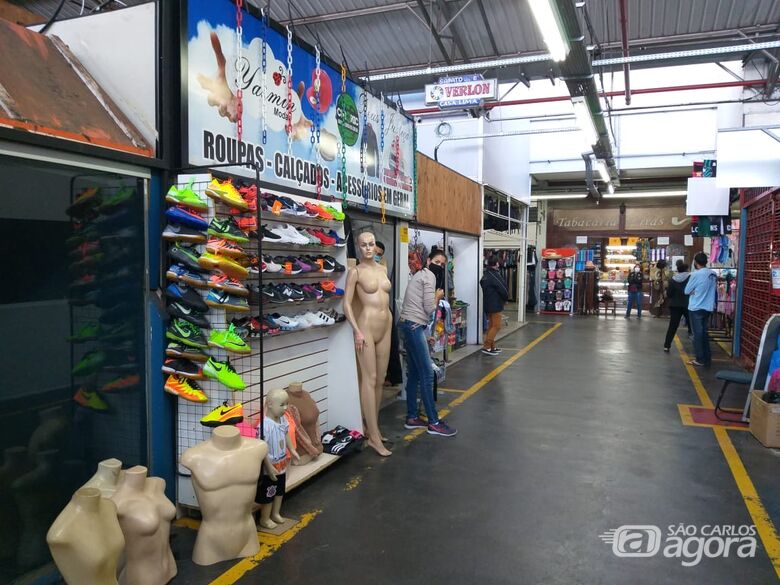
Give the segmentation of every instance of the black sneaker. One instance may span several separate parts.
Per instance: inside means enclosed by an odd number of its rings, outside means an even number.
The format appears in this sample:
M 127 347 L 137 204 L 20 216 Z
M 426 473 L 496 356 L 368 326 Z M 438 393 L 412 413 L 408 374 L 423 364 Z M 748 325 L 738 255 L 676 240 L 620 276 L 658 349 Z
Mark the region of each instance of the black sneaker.
M 262 234 L 262 242 L 275 243 L 280 242 L 283 238 L 279 235 L 270 231 L 266 225 L 261 227 L 260 233 Z
M 281 295 L 289 302 L 299 302 L 304 300 L 305 296 L 302 289 L 293 284 L 289 283 L 284 283 L 279 285 Z
M 266 302 L 277 303 L 283 303 L 287 302 L 287 298 L 283 296 L 279 288 L 272 284 L 269 284 L 262 288 L 262 294 L 261 305 Z
M 301 287 L 301 292 L 303 293 L 305 301 L 317 301 L 317 295 L 313 288 L 309 286 L 304 286 L 306 287 Z
M 194 243 L 205 243 L 207 239 L 206 235 L 201 231 L 185 226 L 177 224 L 168 224 L 165 228 L 162 234 L 163 239 L 171 241 L 182 241 Z
M 168 305 L 167 310 L 168 314 L 173 318 L 180 318 L 186 320 L 195 325 L 202 328 L 210 328 L 210 323 L 204 314 L 196 312 L 195 310 L 186 306 L 180 302 L 174 302 Z
M 283 264 L 286 272 L 288 262 L 290 266 L 290 270 L 289 274 L 295 275 L 300 274 L 302 270 L 301 266 L 297 262 L 297 257 L 290 256 L 285 258 L 285 264 Z
M 198 272 L 204 272 L 198 263 L 199 254 L 195 248 L 191 246 L 187 246 L 177 242 L 168 250 L 168 256 L 175 262 L 191 270 Z
M 203 349 L 208 347 L 207 341 L 201 330 L 196 326 L 189 322 L 181 319 L 173 319 L 166 329 L 166 338 L 188 346 Z
M 224 218 L 213 218 L 208 227 L 207 232 L 210 235 L 219 238 L 228 240 L 239 243 L 249 243 L 249 237 L 238 226 L 235 221 L 230 215 Z
M 210 357 L 207 353 L 200 349 L 186 346 L 178 342 L 170 341 L 166 348 L 166 355 L 170 357 L 179 358 L 200 362 L 205 362 Z
M 333 309 L 328 310 L 322 311 L 328 316 L 334 319 L 338 323 L 343 322 L 347 319 L 345 315 L 340 313 Z
M 250 317 L 245 317 L 241 318 L 233 318 L 230 322 L 233 326 L 235 333 L 244 340 L 248 339 L 250 335 L 249 325 Z
M 342 265 L 338 262 L 331 256 L 325 256 L 324 259 L 329 262 L 332 263 L 334 272 L 344 272 L 346 267 Z
M 322 288 L 319 283 L 317 283 L 312 285 L 313 288 L 319 293 L 321 293 L 321 299 L 328 299 L 333 297 L 333 293 Z
M 202 379 L 203 377 L 201 368 L 194 363 L 186 359 L 172 359 L 166 359 L 161 369 L 163 373 L 169 374 L 173 374 L 192 379 Z
M 165 296 L 171 300 L 177 302 L 198 312 L 203 313 L 208 312 L 208 306 L 204 301 L 202 296 L 194 289 L 182 283 L 171 283 L 166 287 Z
M 317 259 L 318 260 L 317 265 L 321 267 L 321 272 L 326 273 L 330 273 L 334 272 L 335 268 L 335 259 L 330 256 L 318 256 Z

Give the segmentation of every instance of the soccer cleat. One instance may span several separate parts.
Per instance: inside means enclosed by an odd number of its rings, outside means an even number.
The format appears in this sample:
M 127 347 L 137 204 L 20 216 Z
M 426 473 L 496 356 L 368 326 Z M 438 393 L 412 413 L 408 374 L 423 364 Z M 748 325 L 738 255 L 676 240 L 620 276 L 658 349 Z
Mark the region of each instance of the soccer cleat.
M 168 305 L 166 309 L 169 315 L 173 318 L 183 319 L 200 328 L 210 328 L 211 324 L 204 314 L 196 311 L 178 302 L 173 302 Z
M 248 289 L 239 281 L 220 272 L 217 272 L 212 275 L 209 280 L 208 285 L 210 288 L 222 291 L 225 291 L 231 294 L 246 297 L 249 293 Z
M 220 270 L 229 276 L 239 279 L 247 278 L 248 273 L 248 269 L 232 259 L 225 256 L 213 254 L 209 252 L 206 252 L 198 258 L 198 264 L 201 268 L 209 270 Z
M 209 223 L 196 211 L 179 206 L 168 207 L 165 213 L 166 217 L 170 222 L 178 224 L 201 231 L 207 229 Z
M 326 234 L 320 229 L 311 228 L 307 230 L 309 234 L 317 238 L 322 246 L 331 246 L 335 244 L 336 240 Z
M 186 346 L 176 342 L 169 342 L 166 348 L 166 356 L 200 362 L 205 362 L 209 356 L 203 350 Z
M 242 198 L 245 202 L 247 206 L 246 210 L 239 209 L 234 207 L 229 210 L 230 214 L 237 215 L 246 212 L 246 211 L 254 213 L 257 209 L 257 188 L 254 184 L 249 186 L 241 186 L 238 190 Z
M 201 211 L 208 211 L 208 204 L 206 200 L 192 190 L 192 186 L 194 182 L 194 177 L 189 182 L 186 187 L 180 189 L 175 186 L 171 186 L 165 198 L 166 202 L 176 205 L 180 205 L 186 207 Z
M 241 403 L 230 406 L 226 400 L 221 405 L 215 408 L 200 419 L 200 424 L 211 428 L 226 425 L 234 425 L 242 422 L 244 418 L 243 413 L 243 406 Z
M 169 241 L 182 241 L 192 243 L 204 243 L 207 239 L 206 235 L 201 231 L 179 224 L 167 224 L 162 234 L 162 239 Z
M 170 283 L 165 290 L 165 296 L 172 301 L 177 302 L 184 306 L 192 309 L 197 312 L 204 313 L 208 311 L 208 307 L 200 294 L 194 289 L 182 283 Z
M 247 354 L 251 353 L 251 349 L 239 335 L 235 332 L 235 327 L 231 322 L 227 330 L 213 330 L 208 341 L 208 346 L 224 349 L 231 352 L 242 354 Z
M 97 188 L 87 188 L 79 194 L 71 205 L 66 209 L 66 213 L 73 217 L 80 217 L 82 216 L 91 209 L 98 206 L 102 203 L 102 196 L 100 190 Z
M 344 221 L 346 215 L 341 211 L 339 211 L 334 207 L 330 205 L 324 205 L 325 210 L 331 215 L 333 220 L 340 221 Z
M 140 382 L 140 376 L 137 374 L 128 374 L 126 375 L 122 375 L 104 384 L 100 389 L 101 392 L 109 392 L 132 389 L 136 387 Z
M 206 280 L 200 272 L 196 272 L 179 265 L 171 265 L 166 273 L 166 279 L 176 282 L 182 282 L 190 286 L 198 288 L 206 288 L 207 284 Z
M 257 220 L 256 216 L 250 216 L 248 217 L 242 217 L 236 218 L 236 223 L 240 230 L 244 232 L 250 232 L 251 237 L 251 232 L 255 232 L 257 229 Z
M 225 309 L 226 311 L 239 312 L 249 312 L 249 308 L 246 298 L 235 296 L 223 290 L 211 290 L 206 299 L 206 304 L 211 307 Z
M 130 187 L 120 187 L 113 193 L 107 195 L 103 193 L 102 202 L 97 209 L 102 214 L 110 214 L 117 211 L 135 195 L 135 190 Z
M 203 367 L 203 375 L 209 378 L 214 379 L 233 391 L 237 391 L 244 390 L 246 386 L 244 381 L 231 365 L 229 359 L 223 362 L 215 360 L 212 356 Z
M 107 358 L 106 352 L 94 350 L 86 353 L 82 358 L 72 369 L 72 376 L 85 376 L 97 372 L 105 365 Z
M 88 390 L 84 387 L 80 387 L 73 396 L 74 401 L 81 406 L 98 412 L 104 412 L 108 410 L 109 406 L 101 396 L 96 392 Z
M 101 329 L 99 323 L 88 323 L 79 328 L 79 329 L 75 334 L 68 337 L 67 340 L 73 343 L 81 343 L 91 341 L 97 339 L 100 334 Z
M 216 178 L 212 178 L 205 190 L 205 194 L 212 199 L 216 201 L 221 202 L 228 206 L 241 210 L 243 212 L 248 211 L 249 206 L 235 187 L 229 178 L 224 181 L 220 181 Z
M 210 238 L 205 248 L 208 253 L 223 255 L 232 258 L 241 258 L 246 256 L 248 254 L 238 245 L 231 241 L 215 238 Z
M 189 401 L 199 403 L 207 402 L 208 398 L 196 383 L 180 376 L 170 375 L 167 379 L 164 386 L 164 391 Z
M 169 374 L 173 374 L 190 379 L 203 379 L 203 373 L 201 367 L 190 361 L 185 359 L 166 359 L 161 369 L 163 373 Z
M 238 226 L 232 217 L 227 217 L 221 218 L 215 217 L 208 226 L 207 233 L 211 236 L 221 239 L 229 240 L 238 243 L 245 243 L 249 242 L 249 238 Z
M 201 268 L 198 262 L 199 256 L 197 252 L 197 249 L 191 246 L 186 246 L 178 242 L 169 248 L 168 254 L 169 258 L 176 263 L 181 265 L 193 271 L 200 272 Z
M 205 349 L 208 345 L 205 337 L 202 332 L 198 327 L 183 319 L 173 319 L 166 329 L 166 338 L 181 343 L 190 347 Z

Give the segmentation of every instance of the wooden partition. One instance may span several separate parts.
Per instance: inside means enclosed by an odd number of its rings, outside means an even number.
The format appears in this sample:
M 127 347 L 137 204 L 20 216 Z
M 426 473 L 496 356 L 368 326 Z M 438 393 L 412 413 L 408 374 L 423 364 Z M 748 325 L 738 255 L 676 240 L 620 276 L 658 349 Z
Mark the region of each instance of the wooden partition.
M 418 223 L 467 234 L 480 235 L 482 228 L 481 193 L 480 184 L 417 152 L 418 196 Z

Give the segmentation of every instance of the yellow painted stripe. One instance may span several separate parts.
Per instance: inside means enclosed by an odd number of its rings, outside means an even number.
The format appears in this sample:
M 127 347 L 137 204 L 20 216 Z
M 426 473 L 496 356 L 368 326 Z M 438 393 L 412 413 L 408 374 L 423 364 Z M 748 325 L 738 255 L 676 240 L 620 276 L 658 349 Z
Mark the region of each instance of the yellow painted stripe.
M 258 537 L 260 544 L 260 550 L 256 555 L 243 559 L 212 581 L 210 585 L 231 585 L 235 583 L 247 573 L 253 569 L 263 561 L 271 556 L 284 544 L 296 536 L 300 531 L 311 523 L 322 510 L 314 510 L 314 511 L 303 514 L 296 525 L 281 535 L 274 535 L 266 533 L 258 533 Z
M 678 337 L 675 337 L 675 344 L 685 367 L 693 384 L 700 401 L 702 405 L 708 408 L 714 408 L 714 406 L 696 371 L 694 366 L 688 364 L 689 358 L 682 345 Z
M 691 408 L 702 408 L 701 405 L 678 404 L 678 407 L 683 425 L 704 428 L 720 428 L 724 429 L 744 432 L 749 430 L 747 426 L 742 425 L 716 424 L 699 423 L 695 422 L 692 415 Z
M 438 390 L 439 392 L 460 394 L 465 392 L 465 390 L 460 390 L 447 388 L 443 388 L 439 387 Z

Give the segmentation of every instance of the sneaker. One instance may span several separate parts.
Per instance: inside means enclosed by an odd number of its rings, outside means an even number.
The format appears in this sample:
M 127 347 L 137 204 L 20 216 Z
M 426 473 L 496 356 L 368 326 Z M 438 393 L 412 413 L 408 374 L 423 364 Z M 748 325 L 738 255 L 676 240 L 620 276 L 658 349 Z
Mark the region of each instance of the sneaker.
M 198 263 L 199 254 L 197 252 L 196 248 L 190 246 L 186 246 L 178 242 L 169 248 L 168 254 L 169 258 L 176 263 L 185 267 L 192 271 L 201 271 L 201 268 Z
M 336 262 L 334 258 L 330 256 L 318 256 L 316 260 L 320 268 L 320 272 L 327 273 L 331 273 L 335 271 L 336 266 Z
M 305 296 L 302 290 L 298 287 L 291 283 L 284 283 L 279 285 L 279 291 L 286 301 L 291 302 L 300 302 L 305 300 Z
M 97 392 L 89 390 L 81 386 L 76 392 L 73 397 L 73 399 L 76 403 L 85 408 L 99 412 L 104 412 L 108 410 L 109 406 L 101 396 Z
M 261 324 L 262 332 L 263 335 L 276 335 L 281 332 L 281 328 L 274 323 L 270 321 L 267 317 L 264 317 Z
M 482 347 L 481 352 L 486 355 L 495 356 L 499 355 L 499 352 L 496 351 L 492 349 L 483 348 Z
M 260 302 L 261 306 L 266 302 L 275 303 L 287 303 L 287 298 L 282 293 L 280 288 L 272 284 L 268 284 L 261 289 L 261 293 L 262 297 Z
M 183 319 L 173 319 L 166 328 L 166 338 L 183 344 L 190 347 L 205 349 L 208 345 L 205 337 L 202 332 L 198 327 Z
M 205 394 L 195 382 L 183 377 L 174 375 L 170 375 L 167 379 L 164 386 L 164 391 L 189 401 L 199 403 L 207 402 L 208 398 Z
M 71 205 L 66 209 L 66 213 L 73 217 L 81 217 L 88 211 L 101 205 L 102 201 L 102 194 L 98 188 L 87 188 L 79 194 Z
M 165 296 L 172 301 L 177 302 L 184 306 L 192 309 L 197 312 L 204 313 L 208 311 L 208 307 L 199 293 L 185 284 L 181 283 L 170 283 L 165 290 Z
M 166 359 L 161 369 L 163 373 L 172 374 L 191 379 L 203 379 L 203 373 L 201 367 L 190 361 L 185 359 Z
M 210 278 L 208 282 L 208 286 L 213 289 L 224 291 L 237 296 L 245 297 L 249 295 L 248 289 L 239 281 L 220 272 L 215 272 Z
M 308 240 L 308 245 L 315 246 L 320 246 L 322 245 L 320 240 L 306 229 L 303 229 L 298 232 Z
M 340 323 L 346 321 L 346 315 L 339 313 L 333 309 L 329 309 L 322 312 L 333 318 L 336 323 Z
M 341 264 L 337 261 L 331 256 L 324 256 L 325 260 L 328 261 L 332 262 L 332 263 L 334 267 L 334 272 L 343 272 L 346 270 L 344 265 Z
M 181 282 L 196 288 L 206 288 L 208 284 L 205 278 L 200 272 L 196 272 L 180 265 L 172 265 L 166 272 L 166 278 L 174 282 Z
M 101 328 L 99 323 L 87 323 L 79 328 L 75 334 L 68 337 L 67 341 L 74 343 L 81 343 L 96 340 L 100 334 Z
M 166 348 L 166 355 L 170 357 L 179 358 L 200 362 L 206 362 L 209 356 L 200 349 L 185 346 L 185 345 L 175 342 L 169 342 Z
M 298 269 L 299 273 L 306 273 L 311 272 L 315 269 L 314 266 L 301 257 L 296 257 L 293 264 L 296 269 Z
M 282 205 L 281 213 L 286 215 L 299 216 L 303 216 L 307 215 L 305 206 L 300 204 L 289 197 L 283 196 L 278 198 L 279 201 L 281 201 Z
M 336 322 L 335 319 L 328 314 L 322 311 L 318 311 L 317 313 L 310 313 L 310 320 L 313 326 L 322 327 L 335 325 Z
M 209 225 L 207 220 L 202 217 L 198 212 L 179 206 L 168 207 L 165 213 L 166 218 L 171 222 L 177 224 L 201 231 L 206 230 Z
M 324 221 L 329 221 L 334 219 L 332 215 L 326 208 L 324 205 L 317 205 L 318 218 Z
M 457 434 L 457 430 L 451 427 L 443 420 L 439 420 L 439 422 L 435 424 L 428 424 L 427 429 L 427 434 L 449 437 L 455 436 Z
M 92 374 L 102 369 L 105 364 L 108 356 L 102 351 L 95 350 L 87 353 L 72 367 L 72 376 L 83 376 Z
M 204 426 L 212 428 L 224 425 L 235 425 L 243 421 L 243 406 L 241 403 L 230 406 L 226 400 L 221 405 L 215 408 L 201 418 L 199 423 Z
M 171 186 L 165 198 L 166 202 L 175 205 L 179 205 L 201 211 L 208 211 L 208 204 L 206 200 L 191 189 L 195 178 L 191 178 L 187 185 L 183 188 L 179 188 L 175 185 Z
M 203 313 L 200 313 L 189 307 L 179 302 L 174 302 L 169 304 L 166 308 L 167 313 L 174 319 L 183 319 L 200 328 L 210 328 L 211 326 L 209 321 Z
M 292 320 L 297 321 L 299 325 L 299 329 L 303 330 L 312 328 L 314 325 L 310 318 L 313 316 L 310 312 L 304 312 L 299 314 L 292 316 L 291 318 Z
M 109 194 L 103 193 L 102 202 L 96 209 L 102 214 L 111 214 L 119 210 L 124 205 L 129 202 L 136 192 L 132 187 L 122 187 Z
M 331 229 L 325 234 L 334 240 L 334 245 L 337 247 L 342 247 L 346 246 L 346 240 L 340 237 L 335 230 Z
M 311 202 L 307 202 L 303 203 L 306 210 L 306 216 L 310 218 L 319 218 L 321 207 Z
M 229 359 L 223 362 L 215 360 L 212 356 L 203 367 L 203 375 L 209 378 L 214 379 L 233 391 L 237 391 L 244 390 L 246 386 L 244 381 L 231 365 Z
M 492 350 L 497 353 L 501 354 L 503 350 L 501 348 L 493 347 Z
M 331 246 L 335 244 L 336 240 L 326 234 L 320 229 L 311 228 L 306 231 L 315 237 L 320 241 L 320 245 L 325 246 Z
M 411 430 L 419 428 L 426 428 L 429 426 L 427 421 L 424 420 L 419 417 L 407 418 L 404 425 L 405 428 Z
M 240 217 L 236 218 L 236 224 L 242 232 L 248 233 L 250 237 L 252 237 L 252 233 L 257 231 L 257 219 L 255 215 L 247 217 Z
M 296 229 L 288 224 L 274 226 L 269 231 L 277 236 L 278 236 L 277 243 L 283 243 L 299 245 L 304 245 L 308 244 L 309 240 L 300 235 Z
M 140 377 L 137 373 L 133 374 L 122 375 L 104 384 L 100 389 L 101 392 L 111 392 L 131 389 L 134 388 L 140 384 Z
M 212 307 L 225 309 L 226 311 L 239 312 L 249 312 L 249 308 L 246 298 L 235 296 L 223 290 L 211 290 L 206 299 L 206 304 Z
M 214 253 L 206 252 L 198 258 L 198 264 L 200 268 L 208 270 L 220 270 L 229 276 L 239 279 L 247 278 L 248 273 L 248 269 L 240 264 L 235 260 L 225 256 L 213 254 Z
M 79 244 L 69 252 L 69 256 L 75 259 L 79 259 L 87 257 L 100 251 L 100 242 L 96 240 L 92 241 L 86 241 Z
M 262 332 L 262 326 L 258 317 L 245 317 L 241 318 L 233 318 L 230 323 L 234 325 L 235 332 L 243 339 L 260 337 Z
M 219 254 L 237 259 L 239 258 L 246 257 L 247 254 L 244 249 L 234 242 L 227 240 L 214 238 L 210 238 L 205 248 L 207 252 L 214 254 Z
M 183 241 L 193 243 L 204 243 L 207 239 L 204 233 L 195 229 L 179 224 L 167 224 L 162 234 L 162 239 L 169 241 Z
M 239 335 L 235 331 L 235 327 L 231 322 L 227 330 L 213 330 L 208 341 L 208 346 L 224 349 L 231 352 L 242 354 L 247 354 L 251 353 L 251 349 Z
M 283 243 L 284 238 L 282 236 L 266 226 L 262 226 L 261 232 L 262 236 L 262 242 L 271 243 Z
M 334 207 L 330 205 L 325 205 L 324 207 L 327 212 L 331 215 L 333 220 L 340 221 L 344 221 L 346 214 L 341 211 L 339 211 Z
M 205 190 L 205 194 L 212 199 L 216 201 L 221 202 L 230 207 L 238 209 L 244 212 L 249 210 L 249 206 L 246 201 L 242 198 L 240 193 L 233 185 L 231 180 L 220 181 L 216 178 L 212 178 Z
M 323 300 L 324 296 L 324 292 L 320 289 L 314 285 L 310 284 L 305 284 L 301 287 L 304 294 L 308 300 L 314 300 L 318 301 Z
M 265 269 L 264 272 L 273 273 L 277 273 L 283 271 L 283 265 L 276 262 L 274 258 L 269 255 L 263 255 L 263 261 L 265 265 Z
M 278 327 L 282 331 L 294 331 L 300 329 L 301 327 L 300 323 L 295 319 L 288 316 L 281 315 L 277 313 L 265 316 L 273 326 Z
M 249 212 L 255 213 L 257 210 L 257 189 L 256 185 L 252 185 L 248 186 L 241 186 L 238 190 L 240 195 L 246 204 L 248 209 L 244 210 L 234 207 L 229 210 L 229 213 L 233 215 L 238 215 L 242 213 Z
M 208 225 L 207 233 L 220 239 L 224 239 L 239 243 L 249 243 L 249 237 L 239 227 L 233 218 L 228 216 L 224 218 L 215 217 Z

